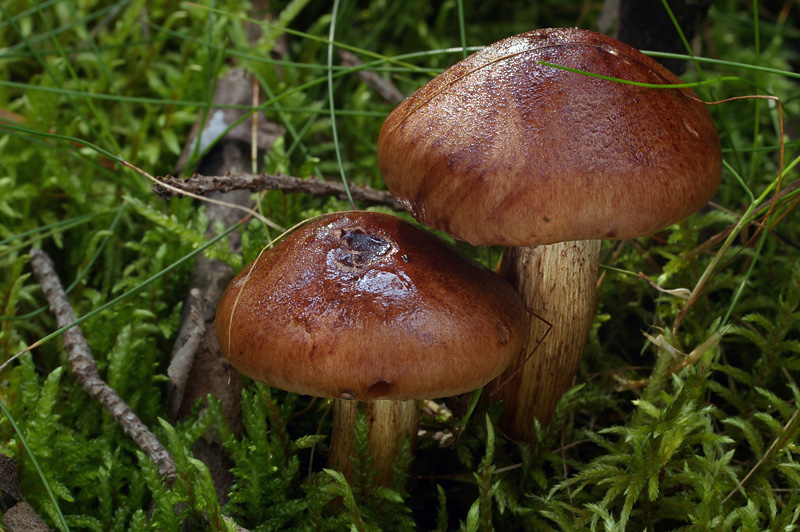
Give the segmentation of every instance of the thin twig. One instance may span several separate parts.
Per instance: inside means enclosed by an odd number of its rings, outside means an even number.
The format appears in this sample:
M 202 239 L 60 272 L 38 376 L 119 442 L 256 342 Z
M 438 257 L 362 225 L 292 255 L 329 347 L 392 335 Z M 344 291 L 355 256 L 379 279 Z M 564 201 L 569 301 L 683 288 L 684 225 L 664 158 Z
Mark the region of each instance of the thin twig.
M 404 96 L 391 81 L 384 79 L 375 72 L 368 70 L 360 69 L 355 72 L 356 77 L 372 88 L 386 101 L 393 104 L 398 104 L 404 100 Z M 346 66 L 359 67 L 363 65 L 360 59 L 354 54 L 346 50 L 339 50 L 338 53 L 342 65 Z
M 100 378 L 97 367 L 89 346 L 79 327 L 73 327 L 63 333 L 64 346 L 68 353 L 68 361 L 76 381 L 88 394 L 106 408 L 121 426 L 126 434 L 131 437 L 145 454 L 156 463 L 160 474 L 171 484 L 177 475 L 176 469 L 173 459 L 157 438 L 110 386 Z M 76 317 L 61 283 L 54 269 L 53 262 L 45 252 L 33 248 L 30 253 L 33 270 L 60 328 L 75 322 Z
M 221 176 L 205 176 L 197 174 L 185 179 L 181 179 L 170 176 L 156 177 L 158 182 L 152 187 L 160 199 L 167 199 L 181 195 L 161 185 L 162 184 L 201 196 L 217 191 L 225 193 L 235 190 L 248 190 L 252 192 L 267 190 L 279 190 L 285 193 L 304 193 L 317 196 L 332 196 L 342 200 L 348 200 L 347 193 L 342 183 L 325 181 L 317 179 L 306 179 L 282 175 L 238 173 Z M 398 211 L 406 210 L 389 192 L 366 187 L 350 187 L 353 199 L 365 205 L 378 205 L 387 206 Z

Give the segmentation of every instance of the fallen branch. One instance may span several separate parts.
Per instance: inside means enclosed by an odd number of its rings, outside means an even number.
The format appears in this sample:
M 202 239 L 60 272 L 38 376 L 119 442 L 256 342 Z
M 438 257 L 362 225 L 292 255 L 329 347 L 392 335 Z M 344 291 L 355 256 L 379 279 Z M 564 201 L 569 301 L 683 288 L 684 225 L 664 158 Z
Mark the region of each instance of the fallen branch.
M 108 410 L 116 421 L 121 425 L 125 433 L 132 438 L 143 452 L 157 464 L 159 472 L 169 484 L 173 482 L 177 474 L 173 459 L 156 437 L 114 390 L 100 378 L 95 361 L 88 344 L 79 327 L 74 327 L 63 333 L 64 344 L 72 373 L 78 383 L 88 394 Z M 33 248 L 30 253 L 32 257 L 31 264 L 35 275 L 57 321 L 58 327 L 63 327 L 75 322 L 76 317 L 61 283 L 54 269 L 53 262 L 45 252 Z
M 155 178 L 160 182 L 153 185 L 154 192 L 162 199 L 167 199 L 181 195 L 159 184 L 162 183 L 189 193 L 204 196 L 214 192 L 229 192 L 235 190 L 246 190 L 253 192 L 268 190 L 278 190 L 288 193 L 304 193 L 316 196 L 331 196 L 341 200 L 348 200 L 343 183 L 316 179 L 303 179 L 291 176 L 264 174 L 237 173 L 221 176 L 205 176 L 197 174 L 184 179 L 167 176 Z M 378 205 L 387 206 L 398 211 L 406 210 L 389 192 L 366 187 L 351 187 L 350 191 L 355 201 L 368 205 Z

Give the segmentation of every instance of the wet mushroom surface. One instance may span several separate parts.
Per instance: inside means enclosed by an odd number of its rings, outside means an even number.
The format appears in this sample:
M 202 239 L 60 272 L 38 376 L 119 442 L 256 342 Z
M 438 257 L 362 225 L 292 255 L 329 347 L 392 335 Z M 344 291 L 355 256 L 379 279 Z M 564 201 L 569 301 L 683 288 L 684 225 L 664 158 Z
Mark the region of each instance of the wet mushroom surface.
M 378 164 L 388 188 L 419 222 L 475 244 L 529 246 L 577 240 L 635 238 L 653 233 L 694 213 L 708 202 L 720 184 L 722 165 L 720 142 L 708 108 L 689 88 L 661 89 L 653 87 L 680 85 L 682 80 L 634 48 L 599 33 L 571 28 L 547 28 L 512 36 L 476 52 L 440 74 L 395 108 L 383 124 L 378 144 Z M 632 84 L 594 76 L 630 80 Z
M 326 215 L 299 227 L 245 268 L 231 283 L 220 300 L 216 318 L 216 330 L 220 346 L 233 365 L 245 375 L 275 387 L 302 394 L 366 401 L 381 399 L 402 400 L 441 397 L 471 391 L 497 376 L 522 349 L 527 330 L 525 308 L 512 286 L 495 274 L 470 260 L 432 234 L 394 216 L 370 212 L 351 212 Z

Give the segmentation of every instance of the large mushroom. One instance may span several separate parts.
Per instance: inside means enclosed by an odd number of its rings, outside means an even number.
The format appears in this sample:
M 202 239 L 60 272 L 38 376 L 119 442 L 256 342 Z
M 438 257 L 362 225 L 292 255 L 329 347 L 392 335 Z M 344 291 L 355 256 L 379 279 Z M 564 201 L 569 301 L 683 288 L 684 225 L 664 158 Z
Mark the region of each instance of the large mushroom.
M 415 436 L 418 416 L 417 400 L 455 395 L 479 388 L 498 375 L 521 350 L 527 335 L 527 319 L 523 304 L 513 288 L 499 276 L 469 260 L 429 232 L 392 216 L 369 212 L 329 213 L 300 227 L 252 262 L 231 282 L 219 301 L 215 325 L 219 344 L 233 366 L 252 379 L 291 392 L 335 399 L 333 440 L 328 464 L 350 476 L 356 404 L 364 401 L 371 424 L 369 435 L 374 467 L 383 470 L 377 481 L 386 486 L 391 478 L 390 464 L 404 435 Z
M 622 83 L 608 77 L 650 85 L 679 85 L 681 80 L 637 49 L 598 33 L 576 29 L 543 29 L 507 38 L 472 55 L 448 69 L 399 105 L 385 120 L 378 143 L 378 163 L 388 187 L 414 217 L 426 225 L 475 244 L 507 246 L 503 259 L 502 273 L 518 288 L 532 316 L 528 353 L 536 346 L 544 328 L 536 314 L 553 323 L 553 330 L 521 372 L 503 388 L 493 392 L 507 403 L 502 426 L 511 437 L 532 441 L 535 416 L 546 425 L 557 402 L 573 381 L 593 318 L 601 239 L 627 239 L 649 235 L 697 211 L 714 195 L 721 177 L 721 150 L 718 136 L 707 108 L 688 88 L 667 89 Z M 508 371 L 519 370 L 521 360 Z

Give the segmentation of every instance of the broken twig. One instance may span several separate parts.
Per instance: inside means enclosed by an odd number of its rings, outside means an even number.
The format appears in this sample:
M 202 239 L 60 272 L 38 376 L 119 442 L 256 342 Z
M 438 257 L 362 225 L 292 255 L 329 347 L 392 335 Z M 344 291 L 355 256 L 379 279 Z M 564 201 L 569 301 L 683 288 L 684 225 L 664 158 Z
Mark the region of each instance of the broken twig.
M 159 472 L 171 485 L 177 474 L 173 459 L 157 438 L 110 386 L 100 378 L 95 361 L 88 344 L 79 327 L 75 326 L 63 333 L 64 346 L 68 353 L 68 360 L 72 373 L 76 380 L 87 393 L 105 407 L 122 427 L 125 433 L 132 438 L 143 452 L 157 464 Z M 57 321 L 59 327 L 64 327 L 76 321 L 76 317 L 61 283 L 54 269 L 53 262 L 45 252 L 33 248 L 30 253 L 32 257 L 31 263 L 34 273 Z
M 347 200 L 347 193 L 342 183 L 280 175 L 239 173 L 222 176 L 205 176 L 197 174 L 185 179 L 181 179 L 169 176 L 155 178 L 160 182 L 190 193 L 203 196 L 216 191 L 225 193 L 235 190 L 247 190 L 253 192 L 268 190 L 278 190 L 288 193 L 305 193 L 317 196 L 331 196 L 341 200 Z M 367 205 L 378 205 L 387 206 L 398 211 L 406 210 L 389 192 L 366 187 L 351 187 L 351 192 L 354 200 Z M 167 199 L 180 195 L 156 183 L 153 187 L 159 198 Z

